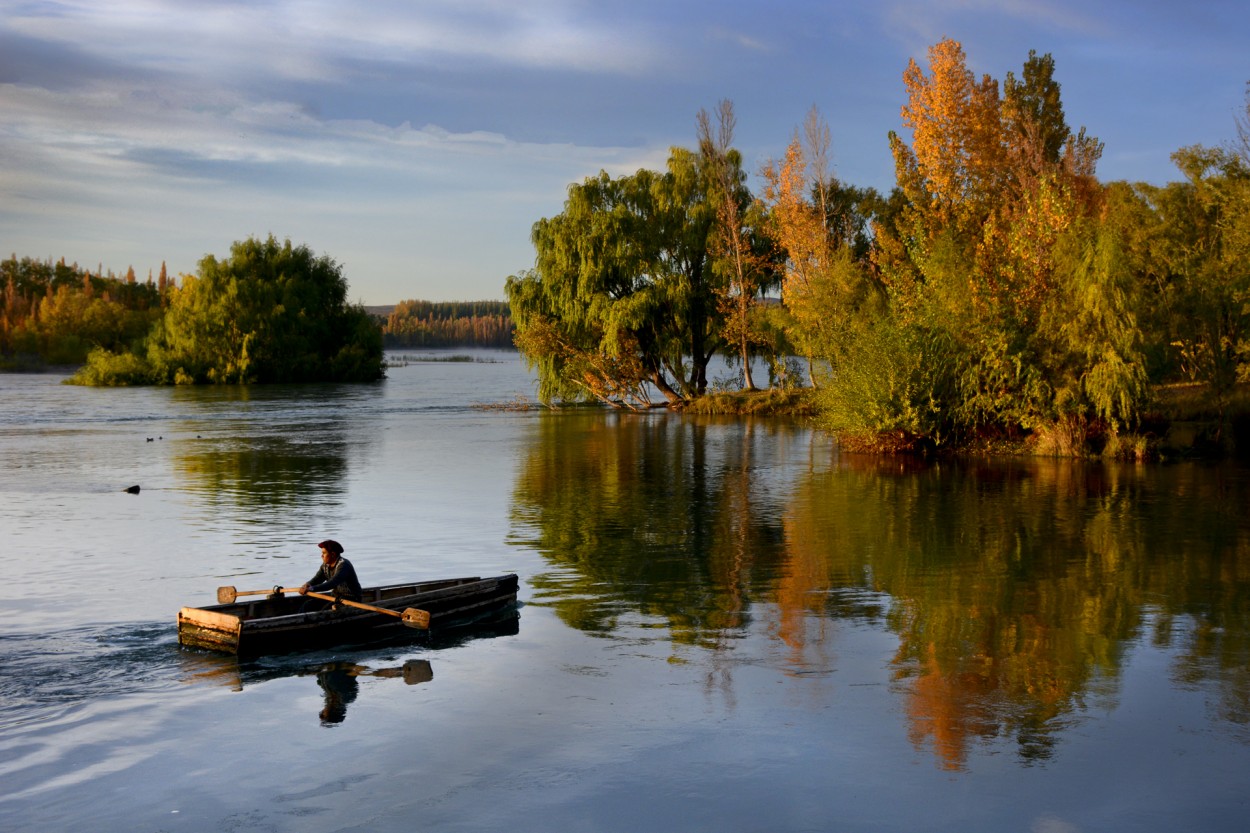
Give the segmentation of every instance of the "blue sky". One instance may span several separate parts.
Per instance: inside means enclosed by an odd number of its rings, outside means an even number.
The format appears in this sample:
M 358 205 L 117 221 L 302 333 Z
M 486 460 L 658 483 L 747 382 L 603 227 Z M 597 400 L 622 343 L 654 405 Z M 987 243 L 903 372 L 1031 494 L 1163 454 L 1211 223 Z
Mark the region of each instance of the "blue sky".
M 0 0 L 0 256 L 54 257 L 115 271 L 191 273 L 204 254 L 227 255 L 232 241 L 273 233 L 340 262 L 353 300 L 378 305 L 405 299 L 502 299 L 505 277 L 533 265 L 529 231 L 535 220 L 560 212 L 568 185 L 603 169 L 615 175 L 664 165 L 670 145 L 692 146 L 696 112 L 730 98 L 737 112 L 737 142 L 751 172 L 778 156 L 813 104 L 831 125 L 836 174 L 845 182 L 887 190 L 894 184 L 886 133 L 901 129 L 902 71 L 944 35 L 962 41 L 974 73 L 1018 74 L 1031 49 L 1053 54 L 1069 125 L 1085 127 L 1106 144 L 1100 177 L 1161 183 L 1179 178 L 1168 155 L 1186 144 L 1218 145 L 1233 138 L 1250 76 L 1250 17 L 1243 1 L 1154 2 L 1051 0 L 878 0 L 874 2 L 592 2 L 585 0 L 385 0 L 357 3 L 308 0 Z

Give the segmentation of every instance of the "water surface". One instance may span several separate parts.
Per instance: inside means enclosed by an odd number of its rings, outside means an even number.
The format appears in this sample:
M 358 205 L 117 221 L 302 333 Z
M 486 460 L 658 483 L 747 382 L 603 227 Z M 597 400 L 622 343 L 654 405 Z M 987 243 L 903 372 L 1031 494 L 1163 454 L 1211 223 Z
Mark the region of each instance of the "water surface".
M 1108 466 L 1046 461 L 923 464 L 842 454 L 826 436 L 794 422 L 503 408 L 534 389 L 514 354 L 481 352 L 476 362 L 417 362 L 395 368 L 381 385 L 118 390 L 65 387 L 56 376 L 0 376 L 0 525 L 13 571 L 0 594 L 0 816 L 8 830 L 391 830 L 1041 831 L 1244 830 L 1250 772 L 1250 537 L 1247 470 L 1229 465 Z M 313 574 L 322 537 L 342 541 L 366 584 L 517 571 L 524 601 L 516 617 L 490 629 L 240 661 L 177 647 L 173 619 L 180 605 L 212 603 L 216 587 L 299 583 Z

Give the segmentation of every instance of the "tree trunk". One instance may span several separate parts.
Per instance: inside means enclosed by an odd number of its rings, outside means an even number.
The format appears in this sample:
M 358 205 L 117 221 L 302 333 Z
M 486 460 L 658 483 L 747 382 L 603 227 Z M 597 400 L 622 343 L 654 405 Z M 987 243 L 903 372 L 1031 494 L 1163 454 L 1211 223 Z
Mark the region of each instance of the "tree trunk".
M 664 395 L 668 403 L 669 407 L 679 407 L 684 404 L 686 400 L 669 385 L 663 375 L 659 370 L 652 371 L 651 381 L 654 386 Z
M 744 333 L 741 340 L 740 347 L 743 366 L 744 386 L 746 390 L 752 391 L 756 390 L 751 373 L 751 368 L 748 341 Z

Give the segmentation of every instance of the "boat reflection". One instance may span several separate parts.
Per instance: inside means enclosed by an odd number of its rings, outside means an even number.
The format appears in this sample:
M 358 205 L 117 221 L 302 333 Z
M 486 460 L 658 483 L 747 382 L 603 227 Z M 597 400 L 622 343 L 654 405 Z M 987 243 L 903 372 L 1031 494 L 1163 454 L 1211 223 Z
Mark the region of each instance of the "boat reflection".
M 496 618 L 442 631 L 423 632 L 420 640 L 396 640 L 380 645 L 240 660 L 238 656 L 180 651 L 179 656 L 183 666 L 183 681 L 189 684 L 227 687 L 237 692 L 271 681 L 293 677 L 314 678 L 323 695 L 323 704 L 318 714 L 322 726 L 332 726 L 345 721 L 348 708 L 359 696 L 359 678 L 400 679 L 408 687 L 430 682 L 434 679 L 432 656 L 443 650 L 460 647 L 477 640 L 511 636 L 519 634 L 519 610 L 510 609 Z M 414 648 L 424 655 L 397 662 L 396 652 Z

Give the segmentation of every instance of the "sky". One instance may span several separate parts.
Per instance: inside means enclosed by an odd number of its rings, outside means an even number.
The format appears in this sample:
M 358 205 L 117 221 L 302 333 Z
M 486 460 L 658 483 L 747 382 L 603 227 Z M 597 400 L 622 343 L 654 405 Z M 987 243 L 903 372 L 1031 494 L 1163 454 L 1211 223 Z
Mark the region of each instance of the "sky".
M 895 184 L 887 134 L 902 129 L 903 71 L 943 37 L 960 40 L 975 74 L 1018 75 L 1031 50 L 1052 54 L 1068 123 L 1105 142 L 1099 177 L 1161 184 L 1181 178 L 1168 156 L 1188 144 L 1219 145 L 1234 139 L 1250 79 L 1250 17 L 1243 0 L 878 0 L 872 2 L 705 0 L 369 0 L 0 0 L 0 256 L 61 259 L 119 274 L 194 273 L 203 256 L 228 257 L 232 242 L 271 234 L 336 260 L 348 282 L 350 300 L 374 306 L 412 300 L 503 300 L 506 277 L 533 267 L 530 227 L 562 210 L 568 186 L 603 170 L 615 176 L 664 167 L 670 146 L 694 146 L 696 114 L 729 99 L 737 116 L 736 144 L 750 173 L 782 154 L 813 105 L 830 125 L 835 173 L 845 183 L 887 191 Z

